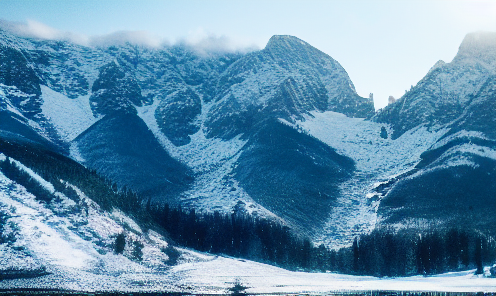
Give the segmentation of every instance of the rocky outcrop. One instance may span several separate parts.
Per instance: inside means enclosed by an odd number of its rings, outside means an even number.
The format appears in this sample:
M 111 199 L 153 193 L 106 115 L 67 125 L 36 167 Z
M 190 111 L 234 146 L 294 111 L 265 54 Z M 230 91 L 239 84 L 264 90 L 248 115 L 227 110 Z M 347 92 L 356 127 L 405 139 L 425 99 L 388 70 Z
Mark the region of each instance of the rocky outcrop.
M 351 81 L 346 72 L 337 61 L 305 42 L 293 36 L 282 36 L 276 35 L 271 38 L 263 50 L 249 54 L 232 64 L 220 77 L 218 84 L 218 93 L 206 124 L 208 135 L 212 137 L 219 136 L 225 138 L 230 138 L 240 133 L 246 132 L 244 125 L 246 121 L 251 122 L 253 111 L 265 113 L 264 117 L 270 116 L 283 118 L 290 121 L 312 111 L 332 111 L 339 112 L 351 117 L 367 117 L 373 115 L 374 109 L 372 100 L 358 96 Z
M 94 83 L 92 87 L 92 94 L 90 98 L 90 102 L 92 110 L 95 116 L 110 114 L 117 111 L 136 112 L 133 106 L 141 106 L 144 99 L 141 93 L 141 89 L 132 74 L 126 72 L 115 60 L 100 68 L 100 73 L 97 80 Z

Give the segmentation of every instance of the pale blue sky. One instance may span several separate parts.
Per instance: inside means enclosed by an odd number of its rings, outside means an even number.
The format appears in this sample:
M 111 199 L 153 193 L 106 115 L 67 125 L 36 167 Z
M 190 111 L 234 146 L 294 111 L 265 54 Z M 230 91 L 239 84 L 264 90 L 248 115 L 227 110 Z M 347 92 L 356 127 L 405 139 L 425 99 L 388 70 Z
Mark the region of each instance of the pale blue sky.
M 0 19 L 28 23 L 28 27 L 45 36 L 60 36 L 54 33 L 69 32 L 79 38 L 107 35 L 117 31 L 145 31 L 136 34 L 150 41 L 163 40 L 174 42 L 183 39 L 195 42 L 210 36 L 218 37 L 232 47 L 253 46 L 263 48 L 270 37 L 276 34 L 289 34 L 300 38 L 333 57 L 347 70 L 360 96 L 367 96 L 370 92 L 374 93 L 376 108 L 385 107 L 389 94 L 399 98 L 412 85 L 416 84 L 438 60 L 451 61 L 466 33 L 476 31 L 496 31 L 496 0 L 390 0 L 376 1 L 372 0 L 324 1 L 311 0 L 287 1 L 268 0 L 262 1 L 212 0 L 196 1 L 169 1 L 151 0 L 145 1 L 101 0 L 97 1 L 53 0 L 0 0 Z

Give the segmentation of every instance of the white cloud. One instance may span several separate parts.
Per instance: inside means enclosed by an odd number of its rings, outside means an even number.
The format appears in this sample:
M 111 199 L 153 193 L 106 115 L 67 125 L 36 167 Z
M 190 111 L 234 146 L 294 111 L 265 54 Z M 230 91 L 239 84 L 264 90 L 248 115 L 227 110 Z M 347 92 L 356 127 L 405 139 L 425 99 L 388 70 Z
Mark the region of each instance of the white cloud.
M 194 31 L 190 31 L 187 38 L 179 39 L 177 43 L 181 43 L 190 46 L 200 54 L 216 53 L 221 52 L 246 52 L 253 51 L 259 49 L 255 44 L 241 41 L 236 39 L 230 38 L 224 35 L 218 35 L 208 32 L 200 27 Z
M 37 38 L 47 40 L 64 40 L 73 42 L 77 44 L 87 46 L 104 47 L 114 45 L 122 45 L 128 43 L 156 48 L 163 45 L 170 44 L 166 39 L 155 36 L 146 31 L 119 31 L 104 35 L 92 36 L 61 31 L 40 22 L 29 20 L 26 22 L 16 22 L 0 20 L 0 28 L 6 30 L 22 37 Z M 200 54 L 205 54 L 223 52 L 249 52 L 259 48 L 252 43 L 239 40 L 235 40 L 224 35 L 219 36 L 208 32 L 201 28 L 194 31 L 190 32 L 186 38 L 180 38 L 174 43 L 189 46 Z
M 163 44 L 167 42 L 163 39 L 152 35 L 146 31 L 120 31 L 112 33 L 106 35 L 96 36 L 91 37 L 90 40 L 89 45 L 94 46 L 99 46 L 122 45 L 128 43 L 152 47 L 158 47 Z
M 58 30 L 40 22 L 32 20 L 27 20 L 27 22 L 13 22 L 4 20 L 0 20 L 0 28 L 18 35 L 23 37 L 36 38 L 48 40 L 69 40 L 75 43 L 82 44 L 86 44 L 89 38 L 86 36 L 69 32 L 65 32 Z
M 27 22 L 15 22 L 3 20 L 0 20 L 0 28 L 23 37 L 44 39 L 45 40 L 64 40 L 74 42 L 74 43 L 86 46 L 101 46 L 120 45 L 128 43 L 153 47 L 157 47 L 166 42 L 165 40 L 152 36 L 147 31 L 120 31 L 105 35 L 95 36 L 90 36 L 68 32 L 58 30 L 40 22 L 32 20 L 27 20 Z

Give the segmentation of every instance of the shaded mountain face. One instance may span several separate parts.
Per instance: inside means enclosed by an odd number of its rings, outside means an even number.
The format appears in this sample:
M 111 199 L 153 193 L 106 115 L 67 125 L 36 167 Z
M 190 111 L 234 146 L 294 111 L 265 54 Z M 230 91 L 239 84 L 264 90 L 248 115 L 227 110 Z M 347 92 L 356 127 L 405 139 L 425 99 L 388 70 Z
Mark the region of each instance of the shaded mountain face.
M 340 193 L 339 184 L 350 177 L 355 168 L 353 160 L 337 153 L 331 148 L 318 140 L 298 131 L 279 121 L 273 119 L 262 122 L 256 128 L 256 132 L 251 136 L 239 158 L 234 173 L 234 177 L 244 189 L 255 201 L 280 217 L 288 221 L 293 228 L 298 228 L 305 233 L 314 233 L 325 223 L 334 202 Z
M 139 193 L 145 197 L 173 204 L 177 202 L 177 195 L 188 188 L 193 179 L 191 172 L 187 167 L 171 157 L 163 148 L 142 120 L 136 114 L 123 112 L 115 112 L 105 116 L 81 134 L 74 141 L 86 166 L 96 169 L 98 173 L 107 176 L 121 187 L 127 187 Z
M 135 78 L 133 77 L 114 61 L 100 67 L 98 79 L 93 83 L 92 90 L 92 94 L 90 98 L 90 104 L 95 116 L 110 114 L 119 111 L 125 111 L 129 112 L 135 111 L 134 106 L 141 106 L 144 99 L 141 93 L 141 90 Z
M 201 97 L 191 88 L 189 87 L 185 89 L 176 91 L 160 102 L 155 114 L 160 129 L 173 144 L 177 146 L 188 144 L 191 141 L 189 135 L 192 135 L 199 131 L 200 127 L 200 122 L 197 117 L 201 115 L 202 107 Z
M 40 84 L 41 82 L 39 78 L 36 74 L 32 66 L 28 62 L 22 52 L 14 48 L 0 44 L 0 82 L 7 91 L 5 95 L 9 98 L 11 103 L 25 115 L 28 117 L 34 117 L 37 113 L 41 112 L 41 101 L 40 97 L 41 93 Z

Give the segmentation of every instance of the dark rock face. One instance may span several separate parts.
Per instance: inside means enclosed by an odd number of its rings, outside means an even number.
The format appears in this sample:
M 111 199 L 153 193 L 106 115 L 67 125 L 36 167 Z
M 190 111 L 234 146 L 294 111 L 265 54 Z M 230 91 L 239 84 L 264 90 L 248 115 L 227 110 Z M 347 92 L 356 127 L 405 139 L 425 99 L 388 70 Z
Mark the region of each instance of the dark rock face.
M 42 84 L 49 86 L 52 89 L 72 99 L 87 95 L 90 91 L 88 79 L 85 74 L 80 68 L 88 65 L 88 59 L 92 59 L 91 51 L 84 47 L 75 45 L 65 41 L 33 41 L 33 45 L 38 48 L 25 53 L 35 65 L 43 80 Z
M 464 130 L 477 131 L 482 133 L 492 139 L 496 139 L 496 75 L 494 75 L 489 77 L 481 88 L 480 91 L 471 97 L 470 103 L 463 113 L 463 116 L 452 125 L 451 133 L 458 132 Z
M 143 121 L 134 113 L 116 112 L 112 114 L 107 115 L 84 132 L 75 140 L 82 156 L 85 160 L 85 165 L 95 169 L 100 173 L 115 181 L 121 186 L 126 186 L 138 192 L 145 197 L 149 197 L 175 204 L 179 193 L 187 189 L 193 178 L 191 173 L 187 167 L 171 157 L 162 147 Z
M 177 146 L 188 144 L 190 141 L 189 135 L 196 133 L 200 129 L 199 122 L 194 120 L 201 114 L 201 102 L 200 98 L 192 89 L 188 88 L 188 89 L 178 91 L 172 94 L 165 99 L 161 101 L 155 113 L 156 118 L 162 133 L 168 137 L 171 142 Z
M 136 80 L 130 74 L 125 72 L 116 62 L 112 62 L 100 68 L 100 73 L 98 78 L 94 83 L 92 87 L 92 94 L 90 98 L 90 102 L 94 115 L 104 115 L 112 113 L 116 111 L 125 111 L 130 112 L 135 111 L 134 106 L 141 106 L 144 99 L 141 94 L 141 90 Z
M 13 105 L 19 109 L 24 115 L 31 118 L 41 112 L 41 106 L 42 102 L 40 97 L 41 93 L 40 85 L 41 81 L 35 72 L 33 68 L 28 62 L 22 52 L 13 48 L 0 45 L 0 83 L 9 86 L 15 87 L 15 89 L 11 89 L 11 92 L 7 95 Z

